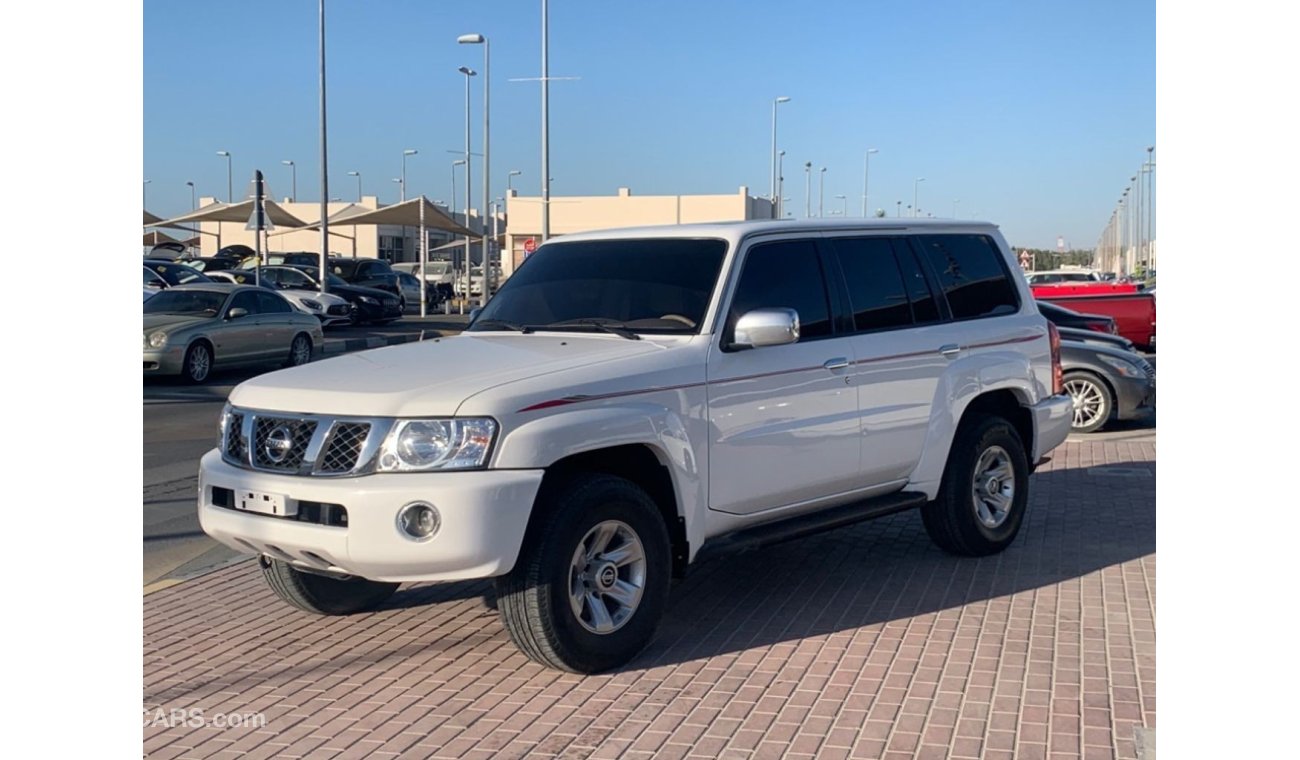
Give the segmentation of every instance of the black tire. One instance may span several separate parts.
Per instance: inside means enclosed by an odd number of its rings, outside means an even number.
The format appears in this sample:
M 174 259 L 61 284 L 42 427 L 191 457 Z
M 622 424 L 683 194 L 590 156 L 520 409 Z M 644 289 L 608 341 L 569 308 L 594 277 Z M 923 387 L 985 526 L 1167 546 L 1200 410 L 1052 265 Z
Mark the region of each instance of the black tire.
M 1105 382 L 1094 373 L 1083 371 L 1072 371 L 1064 374 L 1063 381 L 1066 390 L 1075 400 L 1081 396 L 1101 406 L 1096 411 L 1096 417 L 1090 420 L 1085 420 L 1091 413 L 1091 404 L 1088 410 L 1081 410 L 1077 399 L 1070 432 L 1084 434 L 1098 431 L 1109 423 L 1114 414 L 1115 406 L 1114 396 Z
M 626 479 L 604 474 L 583 474 L 538 499 L 538 513 L 512 572 L 496 580 L 497 607 L 510 638 L 530 659 L 549 667 L 576 673 L 597 673 L 628 663 L 650 642 L 665 608 L 670 584 L 671 550 L 667 529 L 655 504 L 645 491 Z M 570 596 L 571 584 L 583 577 L 572 568 L 580 548 L 598 525 L 619 523 L 639 541 L 644 560 L 640 601 L 629 607 L 630 615 L 610 632 L 596 634 L 580 616 L 594 616 L 594 609 L 585 605 L 581 613 L 575 613 Z M 636 568 L 613 568 L 615 582 L 627 578 L 623 573 Z M 599 603 L 610 614 L 602 592 Z
M 287 367 L 300 366 L 311 361 L 313 348 L 311 338 L 304 333 L 300 333 L 294 337 L 290 347 L 289 357 L 285 365 Z M 301 346 L 305 341 L 305 349 Z
M 214 358 L 211 346 L 204 341 L 200 340 L 191 345 L 187 350 L 182 364 L 182 376 L 185 381 L 194 384 L 202 383 L 211 374 Z
M 1020 528 L 1027 507 L 1029 471 L 1027 457 L 1020 436 L 1009 422 L 997 416 L 982 416 L 962 422 L 954 439 L 937 498 L 922 508 L 923 523 L 932 541 L 943 550 L 959 556 L 985 556 L 1000 552 L 1012 543 Z M 998 449 L 1002 452 L 1013 478 L 1011 496 L 1005 497 L 1005 477 L 996 481 L 1002 485 L 996 489 L 1009 503 L 997 525 L 988 525 L 981 519 L 980 504 L 988 511 L 988 503 L 977 496 L 976 469 L 988 452 L 993 456 L 989 466 L 999 463 Z
M 266 582 L 281 600 L 303 611 L 321 615 L 347 615 L 372 609 L 390 598 L 401 584 L 380 582 L 359 578 L 338 579 L 298 570 L 286 562 L 264 556 L 258 559 Z

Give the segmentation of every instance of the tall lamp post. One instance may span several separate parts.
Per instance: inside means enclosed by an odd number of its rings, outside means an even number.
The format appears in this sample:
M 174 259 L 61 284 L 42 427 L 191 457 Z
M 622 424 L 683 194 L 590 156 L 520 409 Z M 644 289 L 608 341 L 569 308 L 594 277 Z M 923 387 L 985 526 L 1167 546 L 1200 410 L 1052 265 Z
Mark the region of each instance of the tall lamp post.
M 225 150 L 220 150 L 215 154 L 226 158 L 227 168 L 227 178 L 228 190 L 226 200 L 227 204 L 233 204 L 232 160 L 231 153 Z M 223 222 L 217 221 L 217 246 L 219 252 L 222 247 L 222 238 Z
M 487 212 L 491 196 L 490 189 L 490 123 L 489 119 L 490 109 L 490 43 L 483 34 L 467 34 L 458 37 L 458 44 L 482 44 L 484 48 L 484 61 L 483 142 L 483 170 L 482 211 Z M 486 276 L 492 241 L 488 241 L 485 236 L 482 246 L 483 265 L 485 273 L 484 290 L 480 297 L 480 305 L 484 304 L 489 295 L 489 290 Z M 481 227 L 482 234 L 488 232 L 484 223 Z
M 471 78 L 477 75 L 475 71 L 462 65 L 457 70 L 465 76 L 465 158 L 466 188 L 465 227 L 470 231 L 470 217 L 472 189 L 472 168 L 469 160 L 471 155 L 470 86 Z M 472 268 L 471 245 L 471 234 L 465 234 L 465 243 L 466 299 L 473 279 L 470 274 Z M 460 314 L 464 313 L 465 298 L 460 303 Z
M 282 160 L 281 163 L 290 167 L 292 175 L 291 186 L 291 193 L 290 202 L 296 202 L 296 163 L 292 160 Z
M 148 179 L 143 179 L 143 193 L 142 202 L 144 207 L 147 208 L 147 185 L 151 183 L 152 180 Z
M 806 177 L 805 198 L 805 218 L 810 218 L 811 214 L 811 171 L 812 163 L 809 161 L 804 164 Z
M 819 172 L 819 217 L 824 216 L 824 181 L 827 168 L 828 167 L 822 166 Z
M 508 191 L 508 195 L 512 193 L 512 179 L 514 176 L 518 176 L 522 174 L 522 170 L 512 170 L 508 172 L 507 179 Z
M 193 211 L 197 209 L 196 196 L 196 189 L 194 181 L 187 181 L 185 184 L 190 188 L 191 194 L 191 210 Z M 192 230 L 195 236 L 199 235 L 197 222 L 195 224 Z
M 914 202 L 912 205 L 912 214 L 914 218 L 918 215 L 919 207 L 918 199 L 919 185 L 920 182 L 925 181 L 925 177 L 918 177 L 914 182 Z
M 362 196 L 361 175 L 359 171 L 350 171 L 346 173 L 349 176 L 355 176 L 357 180 L 357 202 L 360 203 Z
M 400 181 L 401 189 L 400 201 L 403 202 L 407 199 L 405 197 L 406 179 L 406 158 L 409 156 L 418 154 L 418 150 L 414 149 L 404 149 L 402 155 L 402 169 Z
M 784 211 L 783 184 L 784 180 L 783 173 L 783 160 L 786 153 L 785 149 L 778 152 L 777 192 L 775 200 L 776 202 L 776 219 L 784 218 Z
M 862 215 L 864 219 L 868 216 L 869 160 L 871 154 L 879 152 L 878 149 L 870 148 L 866 151 L 864 163 L 864 188 L 862 202 Z
M 774 218 L 779 218 L 779 214 L 776 209 L 779 204 L 779 192 L 777 186 L 778 179 L 777 130 L 777 108 L 779 104 L 789 102 L 790 98 L 786 96 L 774 98 L 772 106 L 772 131 L 771 164 L 771 177 L 770 196 L 774 202 Z
M 901 200 L 896 201 L 897 207 L 896 213 L 896 217 L 901 218 L 901 214 L 902 204 Z

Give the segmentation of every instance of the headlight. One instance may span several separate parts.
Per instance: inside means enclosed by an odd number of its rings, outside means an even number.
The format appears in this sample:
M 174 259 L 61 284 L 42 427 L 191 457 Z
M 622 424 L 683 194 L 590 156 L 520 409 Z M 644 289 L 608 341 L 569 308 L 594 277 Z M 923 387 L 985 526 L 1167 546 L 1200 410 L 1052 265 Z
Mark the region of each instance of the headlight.
M 1143 368 L 1132 362 L 1113 357 L 1103 355 L 1098 357 L 1121 374 L 1128 377 L 1144 379 L 1148 376 Z
M 147 343 L 149 347 L 156 348 L 161 348 L 166 345 L 168 337 L 164 331 L 156 331 L 148 336 Z
M 302 303 L 306 308 L 319 311 L 322 310 L 322 306 L 319 302 L 312 300 L 308 299 L 304 299 Z
M 496 421 L 486 418 L 469 419 L 436 419 L 399 421 L 390 432 L 381 448 L 377 469 L 382 472 L 401 472 L 476 468 L 484 465 L 496 431 Z
M 358 297 L 361 302 L 372 305 L 377 305 L 379 304 L 378 300 L 372 297 L 363 295 Z

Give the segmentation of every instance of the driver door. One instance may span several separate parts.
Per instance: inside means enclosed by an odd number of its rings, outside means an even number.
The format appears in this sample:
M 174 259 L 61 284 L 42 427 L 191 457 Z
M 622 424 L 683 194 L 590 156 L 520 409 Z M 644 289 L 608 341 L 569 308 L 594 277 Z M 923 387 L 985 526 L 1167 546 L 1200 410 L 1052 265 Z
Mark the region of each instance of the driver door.
M 263 328 L 259 323 L 259 306 L 256 290 L 245 290 L 235 294 L 224 313 L 221 325 L 215 330 L 216 348 L 216 358 L 224 362 L 246 362 L 258 359 L 264 350 Z M 230 318 L 230 311 L 236 308 L 242 308 L 248 311 L 247 315 L 236 318 Z

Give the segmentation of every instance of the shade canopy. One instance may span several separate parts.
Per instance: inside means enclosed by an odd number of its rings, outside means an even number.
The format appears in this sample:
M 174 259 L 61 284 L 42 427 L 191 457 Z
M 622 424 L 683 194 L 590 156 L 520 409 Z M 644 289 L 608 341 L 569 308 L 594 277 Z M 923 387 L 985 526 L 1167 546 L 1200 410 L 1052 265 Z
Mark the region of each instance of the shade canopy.
M 372 210 L 352 204 L 327 218 L 330 225 L 382 225 L 423 226 L 427 229 L 436 229 L 474 237 L 480 237 L 476 233 L 455 221 L 425 196 L 421 196 L 407 201 Z M 319 227 L 319 222 L 314 222 L 304 227 L 310 229 Z M 423 222 L 421 218 L 421 207 L 423 207 Z
M 189 213 L 152 224 L 146 222 L 146 226 L 174 226 L 199 222 L 212 222 L 247 223 L 252 215 L 255 201 L 251 199 L 234 204 L 215 202 Z M 300 228 L 307 226 L 305 222 L 293 215 L 270 199 L 263 200 L 267 217 L 274 226 Z

